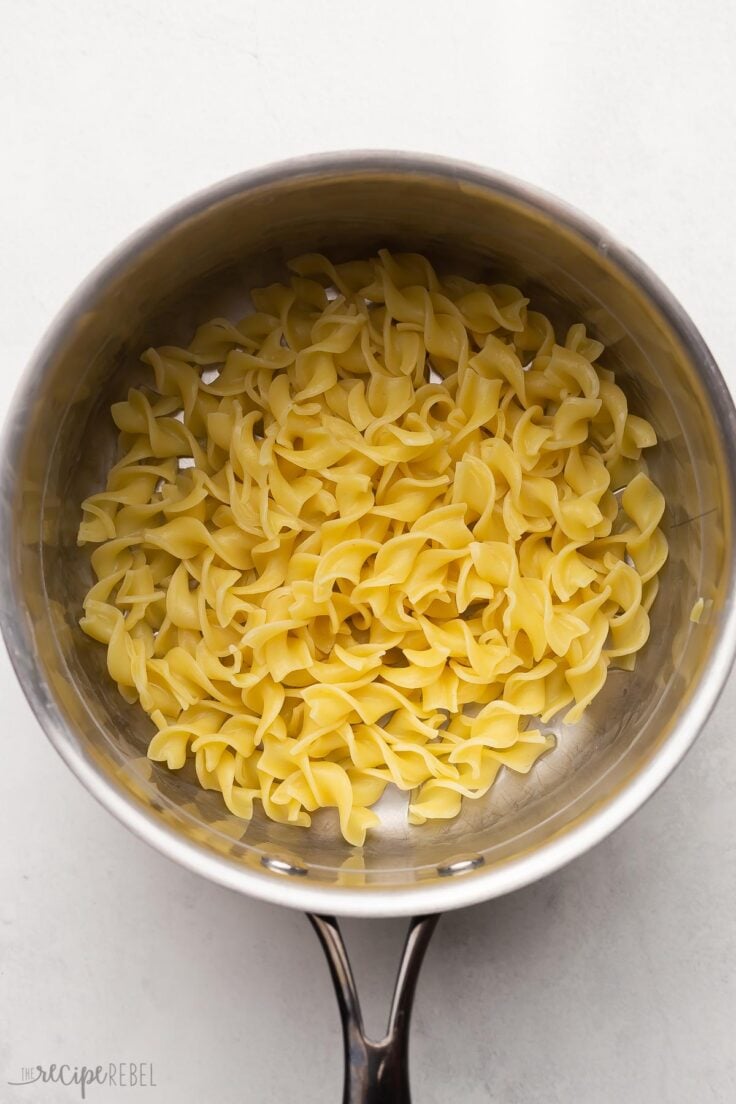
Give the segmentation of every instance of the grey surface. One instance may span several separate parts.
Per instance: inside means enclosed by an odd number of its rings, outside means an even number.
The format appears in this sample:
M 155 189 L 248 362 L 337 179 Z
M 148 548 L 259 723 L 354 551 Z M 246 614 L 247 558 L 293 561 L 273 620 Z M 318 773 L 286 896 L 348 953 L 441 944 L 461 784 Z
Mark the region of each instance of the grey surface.
M 700 2 L 509 4 L 438 5 L 429 19 L 413 2 L 374 4 L 367 20 L 333 4 L 285 4 L 222 3 L 216 12 L 193 1 L 147 5 L 104 2 L 70 9 L 29 0 L 3 22 L 8 54 L 0 68 L 1 146 L 11 170 L 0 177 L 1 407 L 46 322 L 92 265 L 140 222 L 179 197 L 230 173 L 290 154 L 352 145 L 418 148 L 484 162 L 553 190 L 599 219 L 642 255 L 683 301 L 734 385 L 734 163 L 736 7 Z M 334 999 L 314 935 L 302 917 L 210 887 L 147 849 L 95 805 L 48 746 L 1 656 L 0 835 L 0 1102 L 60 1104 L 79 1099 L 77 1090 L 7 1088 L 25 1063 L 152 1060 L 158 1089 L 89 1091 L 95 1104 L 283 1104 L 328 1104 L 339 1099 L 340 1060 Z M 415 1104 L 715 1104 L 736 1100 L 736 801 L 736 681 L 732 683 L 691 754 L 661 792 L 611 839 L 555 876 L 514 896 L 444 918 L 428 954 L 417 997 L 412 1054 Z M 380 1020 L 404 926 L 399 921 L 346 924 L 371 1023 Z

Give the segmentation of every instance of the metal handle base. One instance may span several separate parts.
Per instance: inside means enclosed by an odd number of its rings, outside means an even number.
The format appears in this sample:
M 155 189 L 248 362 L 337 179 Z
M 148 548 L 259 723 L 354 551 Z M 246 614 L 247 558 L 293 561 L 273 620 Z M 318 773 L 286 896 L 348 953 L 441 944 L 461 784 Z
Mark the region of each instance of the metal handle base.
M 425 953 L 439 916 L 433 915 L 412 918 L 399 965 L 385 1037 L 378 1042 L 366 1038 L 358 993 L 344 942 L 335 917 L 308 914 L 327 958 L 337 998 L 342 1026 L 345 1055 L 345 1076 L 343 1104 L 410 1104 L 408 1061 L 409 1025 L 418 976 Z

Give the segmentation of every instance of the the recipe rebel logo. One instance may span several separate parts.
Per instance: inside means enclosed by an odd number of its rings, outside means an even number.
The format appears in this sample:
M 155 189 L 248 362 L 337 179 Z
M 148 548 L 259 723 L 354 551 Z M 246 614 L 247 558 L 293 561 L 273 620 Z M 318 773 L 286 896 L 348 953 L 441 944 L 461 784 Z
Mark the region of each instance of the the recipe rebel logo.
M 25 1086 L 47 1084 L 60 1085 L 77 1089 L 81 1100 L 87 1100 L 88 1089 L 94 1086 L 105 1086 L 115 1088 L 156 1088 L 153 1064 L 149 1062 L 109 1062 L 92 1066 L 53 1063 L 45 1066 L 40 1064 L 21 1067 L 19 1078 L 6 1082 L 12 1086 Z

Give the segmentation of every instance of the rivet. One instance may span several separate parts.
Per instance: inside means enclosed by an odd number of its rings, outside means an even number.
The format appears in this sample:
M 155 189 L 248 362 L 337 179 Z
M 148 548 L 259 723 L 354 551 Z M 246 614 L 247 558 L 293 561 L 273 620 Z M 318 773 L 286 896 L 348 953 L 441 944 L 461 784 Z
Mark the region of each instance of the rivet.
M 285 860 L 265 855 L 261 857 L 261 864 L 266 868 L 274 872 L 281 874 L 295 876 L 306 876 L 309 871 L 305 868 L 297 865 Z
M 447 877 L 469 872 L 482 866 L 485 862 L 484 856 L 474 856 L 470 857 L 456 859 L 449 863 L 437 866 L 438 874 L 443 877 Z

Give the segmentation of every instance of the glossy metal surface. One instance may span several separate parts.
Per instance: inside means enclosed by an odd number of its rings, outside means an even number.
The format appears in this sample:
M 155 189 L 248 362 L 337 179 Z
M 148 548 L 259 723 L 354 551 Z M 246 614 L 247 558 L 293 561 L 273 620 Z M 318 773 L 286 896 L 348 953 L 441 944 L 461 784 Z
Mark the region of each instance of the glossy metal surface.
M 334 917 L 310 915 L 310 920 L 317 934 L 327 959 L 337 998 L 343 1035 L 345 1065 L 343 1104 L 410 1104 L 408 1050 L 410 1021 L 417 981 L 426 950 L 439 918 L 435 915 L 415 917 L 411 921 L 399 964 L 385 1037 L 378 1041 L 369 1040 L 365 1033 L 360 1003 L 354 978 L 339 926 Z
M 121 820 L 162 852 L 219 883 L 262 898 L 319 913 L 382 915 L 435 912 L 499 895 L 543 876 L 596 843 L 629 816 L 667 776 L 694 740 L 727 677 L 736 644 L 734 537 L 736 415 L 722 378 L 690 319 L 642 263 L 580 214 L 518 182 L 466 165 L 408 155 L 370 153 L 319 157 L 275 166 L 225 182 L 188 201 L 141 232 L 94 273 L 53 324 L 28 370 L 9 418 L 3 445 L 0 569 L 3 630 L 13 663 L 36 714 L 57 749 L 86 786 Z M 381 801 L 383 824 L 360 853 L 343 843 L 331 813 L 320 816 L 309 831 L 271 824 L 259 816 L 248 826 L 230 816 L 216 794 L 200 791 L 187 769 L 175 774 L 145 759 L 150 722 L 120 699 L 104 671 L 104 650 L 84 637 L 76 625 L 90 569 L 74 543 L 81 498 L 101 485 L 115 446 L 108 406 L 143 376 L 137 356 L 150 343 L 186 341 L 198 320 L 241 311 L 250 287 L 279 277 L 288 256 L 319 249 L 339 259 L 367 253 L 381 245 L 427 252 L 442 269 L 516 282 L 561 325 L 579 318 L 610 347 L 603 362 L 617 370 L 634 410 L 652 420 L 662 441 L 650 466 L 668 500 L 666 526 L 671 552 L 653 614 L 651 638 L 633 674 L 615 672 L 580 726 L 555 726 L 559 745 L 525 777 L 505 775 L 483 801 L 467 802 L 458 820 L 408 828 L 399 796 Z M 699 625 L 690 622 L 691 607 L 702 595 L 709 611 Z

